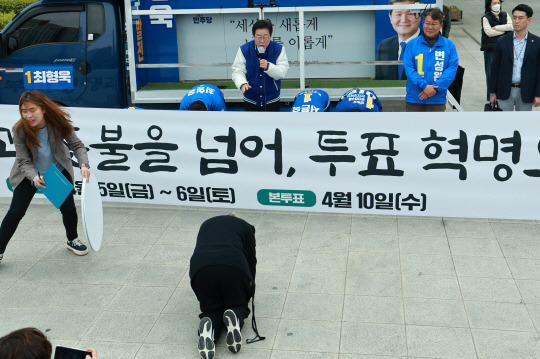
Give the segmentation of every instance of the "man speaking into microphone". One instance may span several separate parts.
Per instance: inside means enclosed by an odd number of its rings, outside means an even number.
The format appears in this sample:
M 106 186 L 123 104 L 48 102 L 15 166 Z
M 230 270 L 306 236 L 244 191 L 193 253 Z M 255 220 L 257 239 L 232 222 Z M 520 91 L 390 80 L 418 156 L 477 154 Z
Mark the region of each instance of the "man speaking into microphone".
M 232 67 L 232 79 L 237 87 L 243 93 L 244 106 L 246 111 L 279 111 L 280 107 L 280 100 L 281 80 L 286 75 L 289 65 L 284 47 L 276 42 L 270 40 L 272 35 L 273 25 L 269 20 L 258 20 L 252 27 L 253 40 L 248 42 L 240 47 L 238 51 Z

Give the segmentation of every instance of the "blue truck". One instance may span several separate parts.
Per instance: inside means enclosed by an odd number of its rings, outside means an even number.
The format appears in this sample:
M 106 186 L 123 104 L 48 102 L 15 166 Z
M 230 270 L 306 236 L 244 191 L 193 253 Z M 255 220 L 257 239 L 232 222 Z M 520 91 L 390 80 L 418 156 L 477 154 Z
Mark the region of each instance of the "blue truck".
M 49 97 L 66 106 L 121 108 L 128 104 L 127 93 L 127 73 L 125 69 L 125 51 L 126 37 L 122 25 L 124 21 L 121 9 L 121 1 L 83 1 L 39 1 L 30 5 L 18 14 L 1 32 L 0 47 L 0 103 L 5 104 L 16 104 L 22 92 L 26 89 L 38 89 L 46 93 Z
M 305 78 L 304 64 L 310 62 L 320 66 L 321 57 L 351 52 L 351 48 L 364 49 L 366 60 L 374 60 L 377 43 L 392 31 L 388 27 L 388 0 L 292 0 L 270 1 L 266 4 L 255 4 L 249 0 L 209 0 L 203 3 L 179 0 L 39 0 L 21 11 L 0 33 L 0 104 L 16 104 L 22 92 L 27 89 L 39 89 L 63 106 L 121 108 L 132 106 L 178 104 L 187 90 L 144 90 L 145 85 L 152 83 L 173 83 L 195 81 L 225 81 L 230 79 L 230 64 L 239 45 L 251 37 L 249 24 L 258 18 L 275 16 L 275 31 L 293 51 L 287 51 L 292 64 L 289 78 Z M 376 37 L 367 37 L 368 45 L 350 45 L 351 40 L 329 30 L 324 34 L 315 33 L 325 31 L 315 28 L 326 21 L 326 27 L 332 29 L 332 20 L 342 28 L 353 21 L 339 21 L 344 16 L 350 16 L 349 8 L 365 15 L 365 25 L 377 29 Z M 369 78 L 371 67 L 362 73 L 353 72 L 360 67 L 345 64 L 350 59 L 335 58 L 331 61 L 344 63 L 350 73 L 339 69 L 345 76 Z M 224 90 L 226 101 L 241 101 L 240 93 L 236 90 Z M 297 22 L 299 17 L 307 24 L 304 37 L 299 38 Z M 293 99 L 295 94 L 303 88 L 301 84 L 298 89 L 292 89 L 281 97 Z M 312 55 L 295 50 L 301 48 L 310 49 L 305 41 L 312 41 Z M 212 46 L 209 42 L 217 27 L 218 39 Z M 302 7 L 310 11 L 309 15 L 300 14 Z M 351 60 L 365 55 L 360 53 L 351 55 Z M 369 6 L 381 11 L 363 11 Z M 335 46 L 330 52 L 322 46 Z M 345 92 L 338 88 L 336 96 Z M 323 75 L 332 71 L 322 70 Z M 436 0 L 424 0 L 426 4 Z M 309 22 L 316 22 L 310 27 Z

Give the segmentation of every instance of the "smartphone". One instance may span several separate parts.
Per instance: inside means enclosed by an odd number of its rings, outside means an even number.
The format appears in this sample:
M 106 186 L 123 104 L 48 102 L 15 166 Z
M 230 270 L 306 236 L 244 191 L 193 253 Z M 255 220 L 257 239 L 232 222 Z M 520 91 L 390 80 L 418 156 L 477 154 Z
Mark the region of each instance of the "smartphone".
M 55 352 L 54 359 L 85 359 L 87 354 L 91 356 L 91 352 L 85 350 L 67 347 L 60 346 L 56 346 Z

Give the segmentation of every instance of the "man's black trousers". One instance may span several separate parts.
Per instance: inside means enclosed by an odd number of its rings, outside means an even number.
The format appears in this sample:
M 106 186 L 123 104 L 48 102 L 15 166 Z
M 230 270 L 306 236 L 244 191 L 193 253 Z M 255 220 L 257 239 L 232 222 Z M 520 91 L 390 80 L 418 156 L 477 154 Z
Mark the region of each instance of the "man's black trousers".
M 203 268 L 196 274 L 191 283 L 193 289 L 200 303 L 201 314 L 199 314 L 199 318 L 207 317 L 211 319 L 213 326 L 215 343 L 218 340 L 224 327 L 223 318 L 223 314 L 225 310 L 230 309 L 234 311 L 239 320 L 240 328 L 242 328 L 244 319 L 248 317 L 250 313 L 248 306 L 249 301 L 253 293 L 253 284 L 243 271 L 233 267 L 218 265 L 211 265 Z

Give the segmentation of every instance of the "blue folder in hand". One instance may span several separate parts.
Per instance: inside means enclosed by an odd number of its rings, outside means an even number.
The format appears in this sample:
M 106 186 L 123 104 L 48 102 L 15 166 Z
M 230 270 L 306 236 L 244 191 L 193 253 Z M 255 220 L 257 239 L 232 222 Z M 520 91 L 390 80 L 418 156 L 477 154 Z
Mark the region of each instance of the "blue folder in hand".
M 39 188 L 55 207 L 59 209 L 69 194 L 73 191 L 74 187 L 71 183 L 58 169 L 53 163 L 52 163 L 44 175 L 43 175 L 45 189 Z

